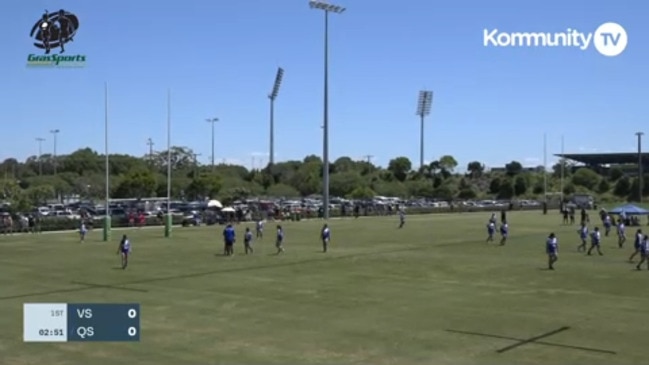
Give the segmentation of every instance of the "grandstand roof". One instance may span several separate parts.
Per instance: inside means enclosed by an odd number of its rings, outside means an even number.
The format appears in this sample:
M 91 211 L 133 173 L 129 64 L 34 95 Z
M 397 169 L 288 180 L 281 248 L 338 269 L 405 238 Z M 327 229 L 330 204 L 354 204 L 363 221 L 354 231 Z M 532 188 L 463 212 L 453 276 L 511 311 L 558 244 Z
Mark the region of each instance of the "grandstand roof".
M 638 164 L 638 153 L 588 153 L 586 154 L 555 154 L 555 156 L 575 161 L 589 165 L 618 164 Z M 649 153 L 642 153 L 643 165 L 649 163 Z

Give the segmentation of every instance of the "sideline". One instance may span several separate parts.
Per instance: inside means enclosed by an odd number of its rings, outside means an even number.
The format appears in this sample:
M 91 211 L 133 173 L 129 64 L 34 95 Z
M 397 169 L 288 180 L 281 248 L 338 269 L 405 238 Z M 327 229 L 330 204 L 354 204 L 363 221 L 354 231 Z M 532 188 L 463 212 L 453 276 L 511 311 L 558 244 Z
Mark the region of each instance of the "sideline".
M 459 212 L 437 213 L 416 214 L 410 215 L 406 214 L 407 220 L 423 220 L 423 218 L 440 217 L 475 215 L 482 214 L 489 215 L 489 211 L 483 211 L 479 212 Z M 74 233 L 78 233 L 77 229 L 73 230 L 65 230 L 45 231 L 35 234 L 28 232 L 15 232 L 9 235 L 0 234 L 0 238 L 5 237 L 29 235 L 59 234 Z M 346 217 L 333 217 L 328 220 L 344 220 L 367 219 L 399 219 L 397 214 L 392 215 L 370 216 L 359 216 L 357 219 L 352 216 Z M 149 230 L 156 229 L 164 230 L 164 225 L 160 225 L 158 226 L 130 227 L 121 227 L 111 228 L 111 231 L 124 231 L 136 229 L 140 230 L 145 229 Z M 524 210 L 522 211 L 508 211 L 508 214 L 514 213 L 519 214 L 529 214 L 531 213 L 542 214 L 542 210 Z M 324 219 L 318 218 L 305 218 L 298 221 L 283 221 L 298 223 L 302 221 L 308 222 L 315 221 L 321 221 Z M 89 235 L 95 232 L 102 232 L 102 228 L 101 227 L 87 231 Z M 173 228 L 185 228 L 180 224 L 172 225 Z M 202 225 L 198 228 L 211 227 L 206 225 Z M 250 221 L 241 223 L 245 224 L 254 222 Z M 550 215 L 550 210 L 547 214 Z

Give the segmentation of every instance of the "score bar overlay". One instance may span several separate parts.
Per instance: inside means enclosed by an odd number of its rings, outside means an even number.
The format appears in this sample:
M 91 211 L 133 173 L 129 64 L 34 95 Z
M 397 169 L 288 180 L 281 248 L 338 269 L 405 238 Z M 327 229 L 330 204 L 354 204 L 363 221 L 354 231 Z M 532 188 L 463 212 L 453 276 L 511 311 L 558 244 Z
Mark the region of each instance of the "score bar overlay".
M 23 308 L 23 317 L 24 321 L 23 336 L 24 342 L 135 342 L 140 340 L 140 304 L 79 304 L 57 303 L 24 303 Z

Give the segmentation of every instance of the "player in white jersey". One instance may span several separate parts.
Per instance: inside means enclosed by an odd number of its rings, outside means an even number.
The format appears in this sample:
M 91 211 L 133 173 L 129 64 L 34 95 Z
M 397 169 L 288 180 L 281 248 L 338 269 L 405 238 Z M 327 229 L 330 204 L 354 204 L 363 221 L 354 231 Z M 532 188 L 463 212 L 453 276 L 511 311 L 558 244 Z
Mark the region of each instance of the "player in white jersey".
M 81 225 L 79 229 L 80 241 L 80 242 L 84 242 L 85 241 L 85 237 L 87 233 L 87 228 L 85 224 L 86 223 L 81 223 Z
M 640 248 L 641 260 L 636 267 L 638 269 L 636 270 L 641 270 L 641 265 L 646 262 L 647 264 L 647 268 L 649 271 L 649 236 L 645 234 L 641 242 Z
M 490 220 L 487 225 L 487 230 L 488 236 L 486 240 L 487 243 L 492 242 L 494 241 L 494 237 L 496 229 L 496 226 L 494 222 Z
M 639 254 L 641 255 L 641 248 L 643 241 L 644 237 L 641 229 L 638 229 L 635 236 L 634 245 L 634 251 L 629 258 L 629 262 L 633 262 L 634 257 Z
M 131 250 L 131 244 L 129 240 L 126 235 L 123 235 L 119 245 L 117 254 L 121 254 L 122 265 L 122 269 L 126 269 L 126 268 L 128 264 L 128 258 L 130 254 Z
M 323 252 L 327 253 L 331 235 L 330 229 L 327 224 L 324 224 L 324 225 L 321 231 L 321 237 L 323 248 Z
M 264 238 L 263 237 L 264 221 L 261 219 L 256 222 L 256 237 L 260 239 Z
M 578 251 L 586 251 L 587 242 L 589 234 L 588 225 L 584 222 L 582 222 L 582 224 L 580 228 L 577 232 L 578 233 L 581 240 L 581 244 L 578 247 Z
M 625 242 L 626 242 L 625 227 L 624 221 L 620 219 L 618 222 L 617 228 L 618 238 L 618 242 L 619 248 L 622 248 Z
M 546 253 L 548 256 L 548 270 L 554 270 L 553 264 L 558 260 L 558 251 L 559 249 L 558 240 L 555 234 L 551 233 L 548 237 L 546 241 Z
M 593 249 L 596 249 L 599 255 L 603 255 L 600 245 L 601 243 L 601 234 L 598 227 L 595 227 L 593 232 L 591 234 L 591 245 L 587 253 L 587 255 L 591 255 Z

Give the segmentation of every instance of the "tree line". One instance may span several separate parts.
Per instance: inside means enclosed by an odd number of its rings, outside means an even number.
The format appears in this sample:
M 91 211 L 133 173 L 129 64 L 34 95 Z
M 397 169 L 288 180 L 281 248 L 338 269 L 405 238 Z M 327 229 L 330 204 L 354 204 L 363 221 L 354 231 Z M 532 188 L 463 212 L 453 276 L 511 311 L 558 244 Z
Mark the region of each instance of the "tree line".
M 367 161 L 357 161 L 348 157 L 341 157 L 330 164 L 330 196 L 362 199 L 374 196 L 417 197 L 443 200 L 487 198 L 508 199 L 516 198 L 533 199 L 542 198 L 546 184 L 549 192 L 558 192 L 561 188 L 560 176 L 563 165 L 564 180 L 563 189 L 564 194 L 581 193 L 595 194 L 606 200 L 637 200 L 639 181 L 618 168 L 611 169 L 604 176 L 589 168 L 578 168 L 562 159 L 546 175 L 542 166 L 532 169 L 525 169 L 520 162 L 512 161 L 500 171 L 488 171 L 480 161 L 468 162 L 465 173 L 457 173 L 458 163 L 452 155 L 446 155 L 416 170 L 408 157 L 394 157 L 384 169 Z M 173 198 L 190 200 L 216 198 L 226 202 L 249 197 L 302 197 L 321 193 L 323 165 L 321 157 L 310 155 L 301 160 L 279 162 L 261 169 L 248 169 L 242 166 L 222 164 L 213 166 L 197 164 L 194 152 L 186 147 L 171 147 L 171 194 Z M 67 155 L 54 156 L 48 154 L 30 157 L 22 162 L 10 157 L 0 164 L 0 200 L 11 203 L 14 209 L 28 209 L 33 206 L 62 197 L 73 196 L 90 200 L 103 200 L 105 193 L 105 156 L 89 148 L 84 148 Z M 145 157 L 117 154 L 109 155 L 110 198 L 167 197 L 167 177 L 168 151 L 162 151 Z M 649 184 L 644 184 L 644 194 L 649 196 Z M 649 182 L 649 174 L 644 180 Z

